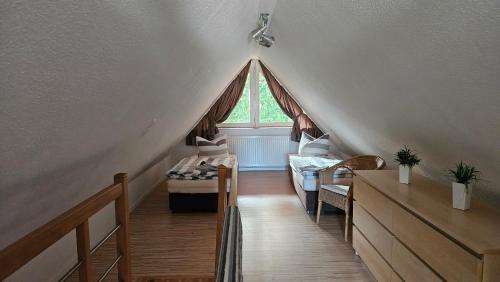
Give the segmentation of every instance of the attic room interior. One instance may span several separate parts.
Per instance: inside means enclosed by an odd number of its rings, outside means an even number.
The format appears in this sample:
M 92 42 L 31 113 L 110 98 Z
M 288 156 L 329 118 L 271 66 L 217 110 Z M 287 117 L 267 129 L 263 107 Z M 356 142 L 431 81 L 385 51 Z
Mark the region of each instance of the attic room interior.
M 38 1 L 0 1 L 0 142 L 0 281 L 136 281 L 143 282 L 281 281 L 500 281 L 500 2 L 487 0 L 423 1 L 351 0 L 329 1 L 298 0 Z

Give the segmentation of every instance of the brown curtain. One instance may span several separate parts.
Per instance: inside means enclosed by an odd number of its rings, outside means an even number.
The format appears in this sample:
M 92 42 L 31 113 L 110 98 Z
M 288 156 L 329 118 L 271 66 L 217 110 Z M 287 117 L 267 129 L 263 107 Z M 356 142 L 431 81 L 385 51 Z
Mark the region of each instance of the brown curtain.
M 250 66 L 250 61 L 247 64 L 237 76 L 229 85 L 221 96 L 191 132 L 186 136 L 186 145 L 196 145 L 196 135 L 210 140 L 212 140 L 219 131 L 216 125 L 223 122 L 227 119 L 241 97 Z
M 293 125 L 291 135 L 291 140 L 299 143 L 301 136 L 303 130 L 310 135 L 317 138 L 323 135 L 323 133 L 309 117 L 304 113 L 302 109 L 288 93 L 286 89 L 281 85 L 270 71 L 266 67 L 259 59 L 259 61 L 262 71 L 273 96 L 284 113 L 293 120 Z

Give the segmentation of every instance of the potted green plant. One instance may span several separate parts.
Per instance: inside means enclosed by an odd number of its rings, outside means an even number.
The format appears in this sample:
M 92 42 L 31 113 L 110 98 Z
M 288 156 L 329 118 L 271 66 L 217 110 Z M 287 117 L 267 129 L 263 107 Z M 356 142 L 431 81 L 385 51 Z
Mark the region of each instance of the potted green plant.
M 407 184 L 411 184 L 412 172 L 412 167 L 419 164 L 421 160 L 417 156 L 415 152 L 414 152 L 405 145 L 404 147 L 395 154 L 396 158 L 395 159 L 399 164 L 399 179 L 400 183 Z
M 467 164 L 462 161 L 456 165 L 456 170 L 449 169 L 449 173 L 455 180 L 452 184 L 453 204 L 453 208 L 464 210 L 468 210 L 470 208 L 471 192 L 473 183 L 479 180 L 479 171 L 473 166 Z

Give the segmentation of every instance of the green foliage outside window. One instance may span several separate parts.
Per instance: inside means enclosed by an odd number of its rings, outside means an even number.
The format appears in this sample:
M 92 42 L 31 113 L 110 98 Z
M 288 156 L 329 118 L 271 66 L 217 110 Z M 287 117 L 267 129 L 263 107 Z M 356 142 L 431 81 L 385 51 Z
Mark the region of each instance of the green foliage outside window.
M 259 72 L 259 94 L 260 92 L 259 101 L 259 123 L 287 123 L 292 121 L 281 109 L 272 95 L 264 76 Z
M 272 95 L 264 76 L 260 72 L 258 77 L 259 81 L 259 124 L 282 123 L 292 123 L 292 121 L 281 109 Z M 242 96 L 228 118 L 224 123 L 251 123 L 251 97 L 250 93 L 251 75 L 249 74 L 245 83 Z

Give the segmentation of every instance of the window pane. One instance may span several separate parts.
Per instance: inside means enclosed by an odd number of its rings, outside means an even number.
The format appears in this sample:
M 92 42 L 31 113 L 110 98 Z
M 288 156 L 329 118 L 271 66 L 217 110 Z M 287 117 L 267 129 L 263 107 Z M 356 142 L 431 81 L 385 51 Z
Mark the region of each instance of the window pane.
M 246 82 L 244 87 L 242 96 L 228 118 L 224 123 L 250 123 L 250 75 L 248 75 Z
M 266 81 L 264 76 L 259 72 L 259 118 L 259 123 L 291 123 L 292 121 L 281 109 L 272 95 Z

